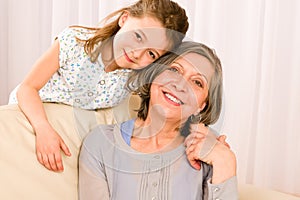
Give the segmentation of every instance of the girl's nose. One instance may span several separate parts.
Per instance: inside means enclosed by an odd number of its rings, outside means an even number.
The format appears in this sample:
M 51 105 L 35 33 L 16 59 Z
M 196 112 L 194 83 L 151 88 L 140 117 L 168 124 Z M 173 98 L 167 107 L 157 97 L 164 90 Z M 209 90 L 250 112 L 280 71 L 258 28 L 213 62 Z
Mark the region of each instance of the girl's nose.
M 144 52 L 144 50 L 142 49 L 134 49 L 136 50 L 132 50 L 132 54 L 135 59 L 139 59 L 142 55 Z

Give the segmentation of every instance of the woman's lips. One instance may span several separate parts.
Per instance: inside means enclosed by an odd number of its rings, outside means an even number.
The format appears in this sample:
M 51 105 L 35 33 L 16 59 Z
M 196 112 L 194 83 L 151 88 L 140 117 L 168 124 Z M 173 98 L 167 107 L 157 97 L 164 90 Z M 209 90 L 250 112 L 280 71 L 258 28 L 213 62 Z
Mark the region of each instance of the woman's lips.
M 175 96 L 167 92 L 163 92 L 165 99 L 172 104 L 176 106 L 179 106 L 183 104 L 183 102 Z

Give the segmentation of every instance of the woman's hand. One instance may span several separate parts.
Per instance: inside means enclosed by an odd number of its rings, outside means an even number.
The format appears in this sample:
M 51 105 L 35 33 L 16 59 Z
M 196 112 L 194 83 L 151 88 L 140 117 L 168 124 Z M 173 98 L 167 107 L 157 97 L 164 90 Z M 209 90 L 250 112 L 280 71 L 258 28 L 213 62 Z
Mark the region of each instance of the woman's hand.
M 190 127 L 190 133 L 187 137 L 185 141 L 186 151 L 187 156 L 190 163 L 194 168 L 199 170 L 200 168 L 200 163 L 199 161 L 208 155 L 218 140 L 217 136 L 207 127 L 203 124 L 191 124 Z M 226 136 L 220 136 L 219 139 L 224 142 L 225 142 Z M 208 162 L 207 160 L 208 164 L 211 164 Z
M 199 145 L 200 143 L 204 141 L 208 130 L 208 128 L 203 125 L 205 124 L 191 124 L 190 127 L 190 133 L 186 138 L 184 144 L 186 147 L 186 152 L 187 158 L 191 165 L 193 167 L 198 170 L 200 170 L 201 166 L 199 160 L 200 162 L 200 156 L 201 147 L 203 146 Z
M 235 175 L 236 173 L 236 161 L 234 153 L 230 149 L 229 144 L 225 141 L 227 136 L 223 135 L 216 137 L 213 132 L 209 131 L 210 129 L 202 124 L 191 124 L 190 135 L 185 139 L 186 151 L 187 157 L 191 165 L 196 169 L 200 170 L 200 166 L 201 166 L 199 161 L 202 161 L 213 166 L 213 172 L 212 183 L 220 183 Z
M 231 151 L 229 147 L 222 143 L 218 141 L 210 153 L 204 158 L 203 159 L 204 162 L 210 162 L 213 167 L 212 184 L 217 184 L 221 183 L 234 176 L 236 176 L 236 159 L 235 154 Z
M 37 129 L 36 127 L 35 133 L 36 131 L 36 153 L 38 161 L 48 169 L 57 172 L 63 171 L 64 169 L 62 161 L 62 157 L 60 151 L 61 149 L 67 156 L 71 156 L 71 154 L 68 148 L 64 142 L 63 140 L 51 126 L 51 125 L 47 123 L 48 124 L 39 125 Z

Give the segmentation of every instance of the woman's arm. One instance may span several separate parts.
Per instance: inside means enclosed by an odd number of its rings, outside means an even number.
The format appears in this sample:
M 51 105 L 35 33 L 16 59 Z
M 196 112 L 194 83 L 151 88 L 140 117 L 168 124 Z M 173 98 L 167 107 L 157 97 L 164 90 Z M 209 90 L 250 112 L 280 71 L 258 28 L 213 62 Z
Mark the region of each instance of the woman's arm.
M 226 137 L 222 136 L 218 138 L 210 129 L 202 124 L 191 124 L 190 132 L 191 132 L 189 136 L 185 139 L 186 151 L 187 157 L 192 166 L 197 169 L 200 169 L 199 160 L 204 162 L 213 166 L 213 170 L 212 183 L 218 184 L 236 175 L 236 161 L 235 154 L 231 150 L 229 146 L 225 141 Z
M 213 200 L 217 199 L 228 200 L 238 200 L 238 193 L 237 180 L 236 176 L 234 176 L 221 183 L 217 184 L 212 184 L 212 177 L 213 169 L 214 168 L 209 165 L 202 163 L 203 173 L 204 174 L 203 181 L 203 200 Z
M 29 121 L 33 128 L 35 132 L 36 136 L 36 152 L 38 161 L 48 169 L 55 171 L 63 171 L 62 157 L 61 159 L 60 148 L 67 156 L 71 155 L 68 148 L 62 139 L 49 123 L 46 116 L 41 99 L 40 98 L 38 92 L 47 82 L 51 77 L 59 68 L 59 42 L 55 41 L 53 45 L 40 57 L 34 65 L 31 71 L 20 85 L 17 93 L 17 97 L 19 106 Z
M 97 156 L 92 154 L 92 150 L 88 150 L 89 148 L 94 149 L 98 148 L 94 146 L 93 142 L 88 142 L 91 138 L 89 134 L 83 144 L 80 152 L 79 161 L 79 199 L 84 200 L 109 200 L 110 196 L 109 195 L 108 184 L 106 179 L 106 175 L 101 161 L 97 158 L 102 156 L 99 154 L 99 150 Z M 99 144 L 102 144 L 99 142 L 98 140 Z
M 213 166 L 212 183 L 213 184 L 219 184 L 235 176 L 236 176 L 236 158 L 234 153 L 226 146 L 222 143 L 218 141 L 210 153 L 204 158 L 203 159 L 204 162 L 209 163 Z
M 197 126 L 195 132 L 195 124 L 191 131 L 191 134 L 185 139 L 186 151 L 187 157 L 192 166 L 197 169 L 200 169 L 199 161 L 202 161 L 212 166 L 212 172 L 211 176 L 207 181 L 207 191 L 208 199 L 213 199 L 217 197 L 221 199 L 226 199 L 231 200 L 238 199 L 237 185 L 236 174 L 236 159 L 235 155 L 231 150 L 228 145 L 225 141 L 226 137 L 220 137 L 218 138 L 214 135 L 209 135 L 214 133 L 208 131 L 208 127 L 202 126 Z

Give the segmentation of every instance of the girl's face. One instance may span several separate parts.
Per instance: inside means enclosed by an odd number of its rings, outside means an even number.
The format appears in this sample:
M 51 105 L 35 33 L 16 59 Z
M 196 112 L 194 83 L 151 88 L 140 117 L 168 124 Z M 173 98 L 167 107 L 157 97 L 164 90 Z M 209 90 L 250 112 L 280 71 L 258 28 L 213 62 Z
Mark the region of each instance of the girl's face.
M 154 61 L 166 52 L 169 45 L 169 41 L 166 36 L 166 30 L 159 21 L 154 18 L 148 16 L 141 18 L 136 18 L 132 17 L 126 12 L 120 17 L 119 24 L 121 28 L 117 33 L 114 38 L 113 45 L 113 51 L 115 60 L 117 65 L 121 68 L 136 69 L 140 69 L 145 67 Z
M 150 92 L 150 110 L 155 104 L 159 113 L 160 112 L 168 119 L 173 119 L 176 121 L 185 122 L 190 115 L 197 114 L 205 107 L 208 94 L 209 85 L 214 72 L 213 67 L 209 60 L 203 56 L 195 53 L 188 53 L 171 64 L 170 67 L 158 76 L 157 76 L 152 84 Z

